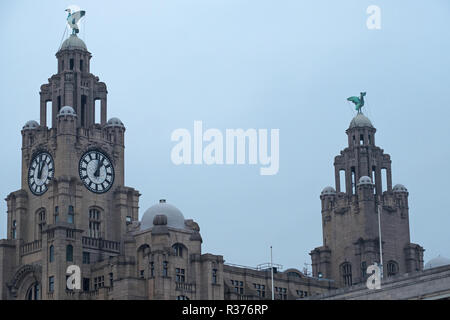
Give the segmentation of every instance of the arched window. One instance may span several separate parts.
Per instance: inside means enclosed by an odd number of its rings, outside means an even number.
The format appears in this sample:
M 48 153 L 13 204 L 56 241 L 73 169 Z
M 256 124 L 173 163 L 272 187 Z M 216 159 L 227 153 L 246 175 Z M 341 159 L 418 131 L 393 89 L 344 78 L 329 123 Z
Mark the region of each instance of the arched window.
M 341 275 L 343 282 L 344 285 L 347 286 L 351 286 L 352 284 L 352 267 L 350 263 L 348 262 L 344 262 L 346 263 L 341 264 Z
M 89 237 L 94 238 L 100 238 L 101 236 L 101 214 L 99 209 L 95 208 L 91 208 L 90 210 L 89 208 Z
M 387 273 L 388 277 L 390 277 L 394 276 L 398 274 L 399 270 L 398 264 L 394 261 L 389 261 L 387 264 Z
M 183 244 L 177 243 L 172 246 L 173 252 L 174 255 L 179 257 L 183 257 L 183 254 L 185 254 L 185 247 Z
M 34 282 L 27 291 L 26 296 L 26 300 L 40 300 L 41 298 L 41 294 L 40 285 L 38 282 Z
M 73 246 L 71 245 L 67 245 L 66 250 L 66 261 L 68 262 L 72 262 L 73 260 Z
M 54 247 L 52 244 L 49 249 L 49 262 L 53 262 L 54 260 Z

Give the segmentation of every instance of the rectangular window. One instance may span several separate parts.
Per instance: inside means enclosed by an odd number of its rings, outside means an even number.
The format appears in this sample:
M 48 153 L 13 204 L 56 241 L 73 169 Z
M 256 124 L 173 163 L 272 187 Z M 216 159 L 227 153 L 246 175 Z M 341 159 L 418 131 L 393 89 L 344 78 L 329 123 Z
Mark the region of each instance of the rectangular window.
M 113 273 L 109 273 L 109 279 L 111 289 L 113 286 L 113 279 L 114 281 L 113 277 Z
M 81 58 L 80 63 L 80 71 L 83 71 L 83 61 Z
M 217 284 L 217 269 L 213 269 L 212 272 L 212 282 L 213 284 Z
M 90 253 L 88 252 L 83 252 L 83 264 L 90 264 Z
M 67 222 L 71 224 L 75 223 L 74 222 L 74 208 L 71 204 L 68 209 L 68 218 Z
M 88 292 L 90 289 L 90 279 L 88 278 L 83 278 L 83 291 Z
M 61 103 L 61 96 L 58 96 L 57 99 L 57 104 L 58 112 L 59 112 L 62 106 Z
M 150 262 L 150 277 L 152 277 L 153 279 L 154 275 L 154 262 Z
M 81 126 L 84 126 L 86 122 L 86 113 L 87 97 L 86 95 L 82 95 L 81 98 Z
M 140 270 L 140 278 L 144 279 L 144 270 Z
M 74 66 L 74 59 L 70 59 L 70 70 L 73 70 Z
M 55 206 L 54 215 L 54 222 L 56 223 L 58 222 L 59 212 L 59 207 L 57 206 Z
M 163 263 L 163 277 L 167 277 L 168 275 L 168 263 L 169 262 L 165 261 Z
M 54 276 L 50 276 L 49 279 L 49 284 L 48 289 L 49 287 L 49 292 L 54 292 Z
M 177 268 L 176 269 L 176 282 L 179 282 L 184 283 L 185 281 L 185 269 Z

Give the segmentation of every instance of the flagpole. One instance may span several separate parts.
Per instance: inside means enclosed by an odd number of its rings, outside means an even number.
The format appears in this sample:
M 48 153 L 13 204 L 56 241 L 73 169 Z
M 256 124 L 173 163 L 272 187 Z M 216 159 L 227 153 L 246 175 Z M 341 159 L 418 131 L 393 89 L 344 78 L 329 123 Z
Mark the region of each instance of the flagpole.
M 272 296 L 272 300 L 274 300 L 274 289 L 273 272 L 273 259 L 272 250 L 272 246 L 270 246 L 271 262 L 271 288 Z
M 383 277 L 383 259 L 382 248 L 381 231 L 381 217 L 380 219 L 381 213 L 381 206 L 379 203 L 378 208 L 378 224 L 379 242 L 380 260 L 380 264 L 381 272 L 380 270 L 381 276 L 381 280 Z

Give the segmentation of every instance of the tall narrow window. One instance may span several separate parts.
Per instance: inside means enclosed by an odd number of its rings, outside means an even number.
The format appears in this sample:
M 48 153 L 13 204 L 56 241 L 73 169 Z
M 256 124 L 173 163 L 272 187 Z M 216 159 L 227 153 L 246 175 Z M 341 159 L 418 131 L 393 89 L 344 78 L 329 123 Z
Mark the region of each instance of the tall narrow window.
M 88 278 L 83 278 L 83 290 L 84 292 L 88 292 L 90 289 L 90 279 Z
M 48 288 L 49 292 L 54 292 L 54 276 L 50 276 L 49 279 L 49 283 Z
M 73 70 L 74 68 L 74 59 L 70 59 L 70 70 Z
M 54 260 L 54 247 L 52 244 L 49 248 L 49 262 L 53 262 Z
M 90 264 L 90 253 L 88 252 L 83 252 L 83 264 Z
M 67 245 L 66 250 L 66 261 L 69 262 L 73 262 L 73 246 L 71 245 Z
M 62 106 L 61 105 L 61 96 L 58 96 L 57 99 L 57 108 L 58 112 L 59 112 Z
M 54 213 L 54 223 L 57 223 L 58 222 L 59 214 L 59 207 L 57 206 L 55 206 Z
M 341 265 L 341 274 L 343 282 L 345 286 L 351 286 L 352 284 L 352 268 L 350 263 L 346 262 Z
M 356 188 L 356 178 L 355 167 L 352 167 L 351 170 L 351 182 L 352 194 L 353 194 L 357 193 L 355 192 Z
M 150 262 L 150 277 L 153 278 L 154 276 L 154 262 Z
M 100 238 L 101 236 L 100 230 L 101 224 L 101 220 L 100 211 L 97 209 L 93 208 L 89 210 L 89 237 L 94 238 Z
M 44 209 L 40 210 L 39 210 L 37 214 L 38 228 L 38 234 L 37 235 L 40 240 L 42 236 L 42 233 L 43 229 L 46 224 L 46 213 Z
M 339 170 L 339 191 L 342 192 L 346 192 L 346 179 L 345 170 Z
M 113 273 L 109 273 L 109 279 L 111 289 L 113 286 L 113 279 L 114 281 L 113 277 Z
M 364 260 L 361 264 L 361 274 L 362 280 L 365 280 L 367 271 L 367 264 Z
M 75 223 L 74 222 L 74 208 L 71 204 L 68 208 L 68 215 L 67 222 L 71 224 Z
M 169 262 L 165 261 L 163 263 L 163 277 L 168 277 L 168 263 Z
M 101 101 L 102 100 L 98 99 L 94 101 L 95 105 L 95 116 L 94 123 L 100 123 L 101 121 Z
M 364 145 L 364 135 L 362 134 L 360 134 L 360 145 Z
M 83 59 L 81 59 L 80 62 L 80 71 L 83 72 Z
M 61 60 L 61 72 L 64 71 L 64 60 Z
M 382 168 L 381 172 L 382 178 L 382 190 L 383 192 L 387 190 L 387 170 L 386 168 Z
M 16 220 L 13 220 L 12 226 L 12 230 L 11 235 L 12 239 L 16 239 Z
M 212 269 L 212 282 L 213 284 L 217 284 L 217 269 Z

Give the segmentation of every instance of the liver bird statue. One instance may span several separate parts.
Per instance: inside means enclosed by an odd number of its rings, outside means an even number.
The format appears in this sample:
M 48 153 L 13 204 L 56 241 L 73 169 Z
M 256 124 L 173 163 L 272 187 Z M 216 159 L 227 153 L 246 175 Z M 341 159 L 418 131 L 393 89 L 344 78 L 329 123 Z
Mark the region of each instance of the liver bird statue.
M 86 11 L 77 9 L 71 8 L 70 7 L 65 10 L 67 12 L 68 12 L 67 22 L 68 24 L 72 29 L 72 34 L 76 34 L 80 32 L 79 31 L 78 23 L 83 16 L 84 18 L 85 12 Z
M 361 109 L 364 105 L 364 97 L 366 94 L 366 92 L 361 92 L 360 95 L 360 97 L 354 96 L 347 98 L 348 101 L 350 101 L 355 104 L 355 111 L 356 109 L 358 113 L 361 113 Z

